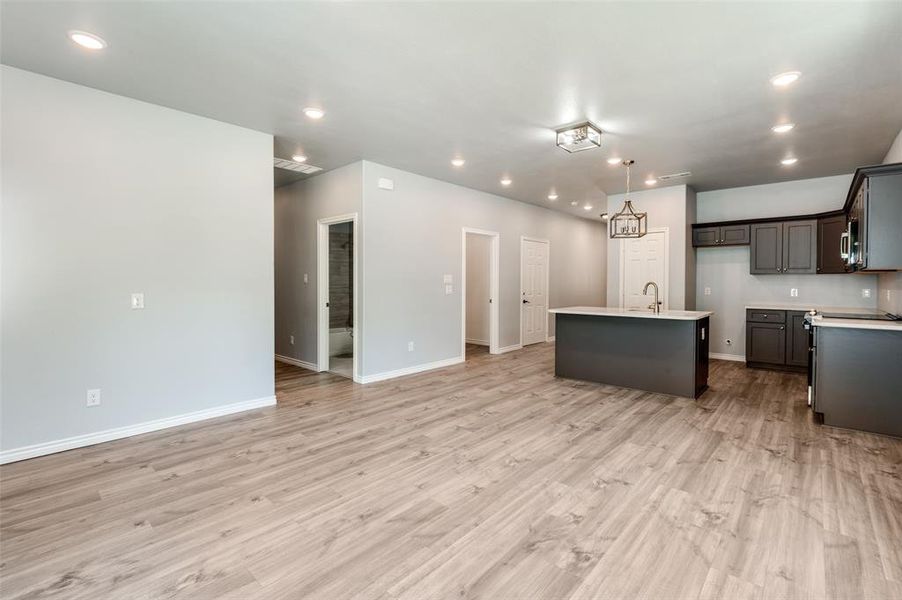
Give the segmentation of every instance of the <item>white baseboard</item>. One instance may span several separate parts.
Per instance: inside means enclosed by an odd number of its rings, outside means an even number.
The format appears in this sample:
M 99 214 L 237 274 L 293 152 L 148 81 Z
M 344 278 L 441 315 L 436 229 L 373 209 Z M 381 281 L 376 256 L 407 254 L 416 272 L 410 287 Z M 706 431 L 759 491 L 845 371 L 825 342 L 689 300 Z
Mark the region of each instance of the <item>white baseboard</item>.
M 741 362 L 745 362 L 745 355 L 738 355 L 718 353 L 709 353 L 709 358 L 723 360 Z
M 522 344 L 515 344 L 508 346 L 499 348 L 497 354 L 501 354 L 522 349 Z
M 467 338 L 465 341 L 467 344 L 471 344 L 484 346 L 488 346 L 490 345 L 488 341 Z
M 548 336 L 550 337 L 546 337 L 546 342 L 553 342 L 556 340 L 556 336 Z
M 261 398 L 229 404 L 175 416 L 97 432 L 8 450 L 0 452 L 0 465 L 59 452 L 88 446 L 205 420 L 241 412 L 276 405 L 276 396 L 267 396 Z
M 285 356 L 276 354 L 275 356 L 275 360 L 286 364 L 290 364 L 296 366 L 310 370 L 315 372 L 319 372 L 318 366 L 316 364 Z
M 371 375 L 363 375 L 358 377 L 359 383 L 366 384 L 395 378 L 454 365 L 464 362 L 464 357 L 460 356 L 447 359 L 413 366 L 386 372 L 378 373 Z

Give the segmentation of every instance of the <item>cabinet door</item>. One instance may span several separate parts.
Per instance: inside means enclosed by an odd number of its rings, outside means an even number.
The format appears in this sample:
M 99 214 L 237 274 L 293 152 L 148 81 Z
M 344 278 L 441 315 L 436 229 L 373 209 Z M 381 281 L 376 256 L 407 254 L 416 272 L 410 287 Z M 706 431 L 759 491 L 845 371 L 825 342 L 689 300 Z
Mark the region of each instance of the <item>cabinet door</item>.
M 804 317 L 806 313 L 803 311 L 787 311 L 787 317 L 786 360 L 786 365 L 803 366 L 808 366 L 808 332 L 804 327 Z
M 692 232 L 693 247 L 699 247 L 714 246 L 718 245 L 719 235 L 719 227 L 705 227 L 703 228 L 694 228 Z
M 817 252 L 817 272 L 822 274 L 841 273 L 848 272 L 840 253 L 840 246 L 842 235 L 846 229 L 847 221 L 845 215 L 836 216 L 818 219 Z
M 748 245 L 750 242 L 750 225 L 735 225 L 733 226 L 724 226 L 720 227 L 718 237 L 720 245 Z
M 750 228 L 750 240 L 751 244 L 750 255 L 750 274 L 776 274 L 781 272 L 783 253 L 783 223 L 777 222 L 775 223 L 760 223 L 752 224 Z
M 746 336 L 746 362 L 764 363 L 784 365 L 786 356 L 786 338 L 785 325 L 765 323 L 747 323 Z
M 805 274 L 816 274 L 817 235 L 817 220 L 808 220 L 806 221 L 788 221 L 783 224 L 783 246 L 782 273 Z

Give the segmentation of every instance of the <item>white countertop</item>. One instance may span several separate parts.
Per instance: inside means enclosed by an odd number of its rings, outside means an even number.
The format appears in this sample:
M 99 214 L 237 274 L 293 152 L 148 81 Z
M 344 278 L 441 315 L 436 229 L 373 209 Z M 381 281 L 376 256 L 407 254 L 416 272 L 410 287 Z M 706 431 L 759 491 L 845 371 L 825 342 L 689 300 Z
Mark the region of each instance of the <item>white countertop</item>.
M 648 309 L 630 309 L 615 307 L 574 306 L 551 309 L 547 312 L 555 314 L 566 314 L 608 317 L 623 317 L 677 320 L 699 320 L 714 313 L 710 311 L 663 310 L 657 314 Z
M 820 316 L 816 316 L 811 319 L 812 325 L 822 327 L 849 328 L 860 329 L 885 330 L 902 332 L 902 321 L 890 321 L 866 319 L 826 318 Z
M 798 311 L 803 311 L 807 312 L 813 309 L 819 312 L 858 313 L 866 314 L 875 312 L 876 308 L 846 307 L 827 306 L 814 303 L 804 304 L 798 304 L 782 303 L 770 301 L 771 302 L 762 302 L 750 303 L 745 306 L 746 309 L 783 310 Z

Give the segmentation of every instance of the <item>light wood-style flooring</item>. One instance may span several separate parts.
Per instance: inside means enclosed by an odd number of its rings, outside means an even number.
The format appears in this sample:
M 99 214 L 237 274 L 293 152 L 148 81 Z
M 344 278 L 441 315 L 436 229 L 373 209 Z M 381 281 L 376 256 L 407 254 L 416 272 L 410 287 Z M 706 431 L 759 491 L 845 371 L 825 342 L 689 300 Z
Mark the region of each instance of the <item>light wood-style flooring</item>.
M 902 440 L 818 426 L 806 405 L 803 375 L 747 370 L 743 364 L 713 361 L 709 390 L 699 401 L 553 378 L 553 345 L 542 344 L 498 357 L 474 350 L 466 364 L 362 387 L 340 377 L 278 364 L 276 407 L 0 467 L 0 596 L 5 599 L 68 598 L 314 599 L 369 598 L 600 599 L 619 598 L 902 598 Z

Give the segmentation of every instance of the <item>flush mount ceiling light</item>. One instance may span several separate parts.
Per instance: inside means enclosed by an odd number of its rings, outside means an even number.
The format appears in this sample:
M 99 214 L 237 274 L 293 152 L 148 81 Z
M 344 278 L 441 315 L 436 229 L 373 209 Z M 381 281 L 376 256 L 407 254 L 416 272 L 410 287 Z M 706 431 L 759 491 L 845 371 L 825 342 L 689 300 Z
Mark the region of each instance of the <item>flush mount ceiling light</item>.
M 652 186 L 656 184 L 657 184 L 657 179 L 653 178 L 649 178 L 645 180 L 645 184 L 648 186 Z
M 451 164 L 455 167 L 461 167 L 465 164 L 465 160 L 461 158 L 455 158 L 451 160 Z
M 548 200 L 552 201 L 556 201 L 558 199 L 558 195 L 555 193 L 553 192 L 548 195 Z
M 299 163 L 303 163 L 307 161 L 307 156 L 300 154 L 296 154 L 292 156 L 292 160 Z
M 571 206 L 575 206 L 579 203 L 578 202 L 574 200 L 575 201 L 571 201 L 570 204 Z
M 506 186 L 510 186 L 512 182 L 511 178 L 505 177 L 500 180 L 501 185 Z
M 107 47 L 107 43 L 100 37 L 84 31 L 73 30 L 68 32 L 69 39 L 80 46 L 92 50 L 100 50 Z
M 314 107 L 308 107 L 303 109 L 304 114 L 311 119 L 317 120 L 322 118 L 325 114 L 324 110 Z
M 771 78 L 770 81 L 774 87 L 785 87 L 797 81 L 802 74 L 798 71 L 790 71 L 788 72 L 781 73 Z
M 788 132 L 794 128 L 794 123 L 786 123 L 780 124 L 772 127 L 772 131 L 776 133 L 780 134 Z
M 786 158 L 782 160 L 781 159 L 781 164 L 785 166 L 790 166 L 794 164 L 798 161 L 798 159 L 793 157 L 789 157 L 791 158 Z
M 591 123 L 587 121 L 579 124 L 562 128 L 556 131 L 556 144 L 561 148 L 571 153 L 577 152 L 594 148 L 600 147 L 601 143 L 601 130 Z
M 647 234 L 647 213 L 636 213 L 629 198 L 630 188 L 630 175 L 631 167 L 635 161 L 631 160 L 625 160 L 622 164 L 627 167 L 627 185 L 623 207 L 620 212 L 616 213 L 610 217 L 610 236 L 612 239 L 625 238 L 640 238 Z

